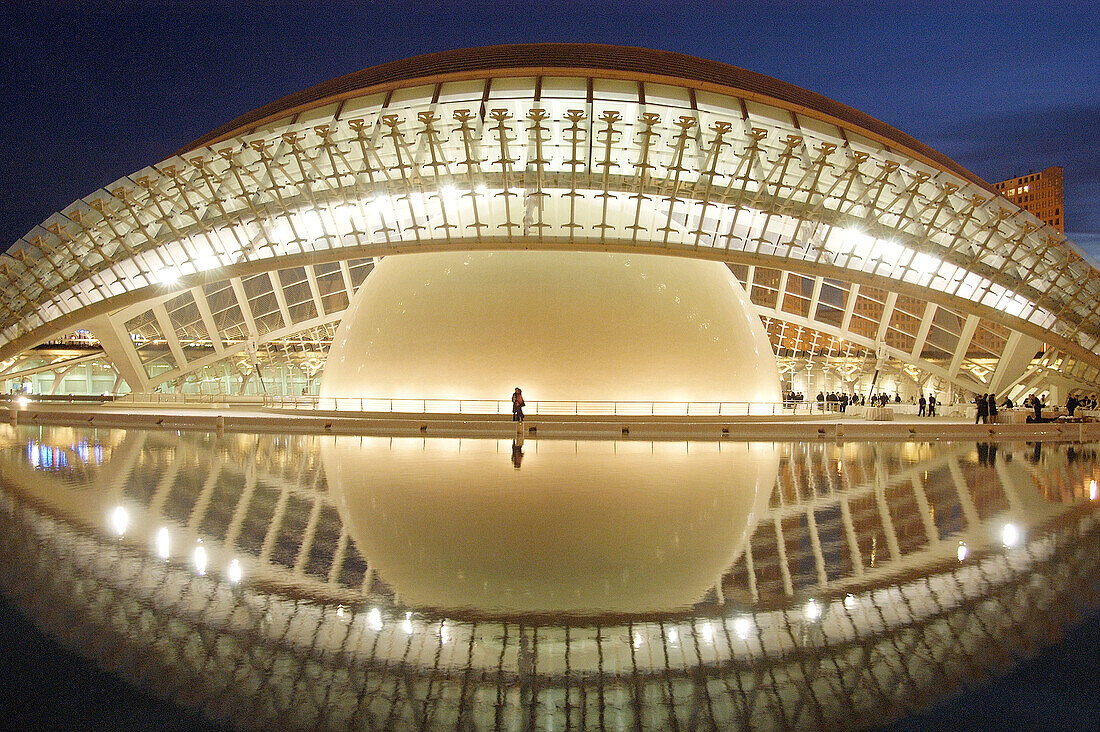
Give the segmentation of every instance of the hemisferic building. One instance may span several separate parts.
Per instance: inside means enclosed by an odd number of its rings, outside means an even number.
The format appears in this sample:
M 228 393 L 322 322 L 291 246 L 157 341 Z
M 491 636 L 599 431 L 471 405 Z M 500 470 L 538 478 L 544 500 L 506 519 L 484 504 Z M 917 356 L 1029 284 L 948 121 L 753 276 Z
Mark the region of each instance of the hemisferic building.
M 0 378 L 7 390 L 62 394 L 278 395 L 423 400 L 504 400 L 518 384 L 538 399 L 583 402 L 774 403 L 782 390 L 865 392 L 872 388 L 901 396 L 1040 393 L 1054 400 L 1100 387 L 1100 282 L 1091 263 L 1061 234 L 999 195 L 981 178 L 902 132 L 819 94 L 736 67 L 672 53 L 598 45 L 536 44 L 451 51 L 383 64 L 309 88 L 243 115 L 161 161 L 72 203 L 13 244 L 0 262 Z

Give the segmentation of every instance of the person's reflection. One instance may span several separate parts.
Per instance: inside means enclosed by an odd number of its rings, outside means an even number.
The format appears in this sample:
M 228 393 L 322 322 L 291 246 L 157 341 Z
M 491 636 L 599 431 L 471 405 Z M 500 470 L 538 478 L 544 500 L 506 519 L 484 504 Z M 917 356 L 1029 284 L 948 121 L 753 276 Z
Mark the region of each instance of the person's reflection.
M 1033 451 L 1030 457 L 1030 462 L 1037 464 L 1041 461 L 1042 451 L 1042 442 L 1029 443 L 1033 445 Z
M 978 456 L 979 465 L 987 466 L 991 467 L 995 465 L 998 449 L 997 443 L 976 443 Z
M 512 462 L 516 470 L 520 470 L 524 454 L 522 450 L 523 442 L 523 437 L 521 433 L 512 441 Z

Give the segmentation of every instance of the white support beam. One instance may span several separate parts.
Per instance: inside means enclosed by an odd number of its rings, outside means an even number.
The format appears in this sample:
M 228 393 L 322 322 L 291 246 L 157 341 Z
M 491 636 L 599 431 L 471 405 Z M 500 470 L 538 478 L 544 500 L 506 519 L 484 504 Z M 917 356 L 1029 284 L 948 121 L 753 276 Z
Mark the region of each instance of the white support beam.
M 875 337 L 876 344 L 884 343 L 888 327 L 891 320 L 898 296 L 896 292 L 891 291 L 887 295 L 878 329 Z
M 824 280 L 824 277 L 820 276 L 815 278 L 810 300 L 807 317 L 814 320 Z
M 938 306 L 931 302 L 927 302 L 926 306 L 910 356 L 915 360 L 920 359 L 922 353 Z
M 860 345 L 872 352 L 876 351 L 877 344 L 869 338 L 826 324 L 815 321 L 811 321 L 804 317 L 788 313 L 777 313 L 771 308 L 763 306 L 754 306 L 758 316 L 773 318 L 794 325 L 798 325 L 816 330 L 826 335 L 831 335 L 842 339 L 847 342 Z M 969 380 L 965 380 L 957 374 L 953 380 L 949 375 L 947 369 L 929 361 L 918 360 L 914 363 L 925 372 L 947 380 L 952 380 L 962 387 L 970 389 L 979 388 Z M 886 353 L 900 360 L 908 361 L 910 354 L 885 346 Z
M 258 558 L 261 563 L 269 562 L 277 538 L 282 528 L 282 523 L 286 513 L 289 499 L 292 492 L 290 486 L 283 486 L 281 490 L 264 538 Z
M 1042 346 L 1042 342 L 1016 331 L 1011 331 L 1007 340 L 990 383 L 991 392 L 999 393 L 1026 372 L 1035 355 Z
M 968 350 L 979 323 L 979 317 L 971 314 L 964 323 L 957 346 L 948 370 L 949 378 L 953 379 L 956 377 Z
M 952 457 L 948 462 L 948 469 L 959 500 L 963 515 L 967 523 L 967 529 L 971 531 L 977 530 L 981 523 L 979 515 L 959 464 L 957 457 Z
M 319 522 L 323 501 L 319 495 L 314 498 L 307 524 L 303 533 L 292 572 L 296 575 L 303 575 L 311 551 Z
M 750 596 L 753 602 L 758 602 L 759 596 L 757 578 L 750 542 L 746 542 L 745 549 L 746 571 L 749 586 Z
M 165 303 L 169 300 L 179 295 L 179 292 L 172 292 L 143 300 L 127 307 L 115 311 L 111 314 L 113 319 L 119 322 L 124 323 L 151 310 L 156 305 Z
M 849 330 L 851 321 L 853 315 L 856 302 L 858 298 L 860 287 L 858 283 L 853 283 L 850 287 L 844 313 L 840 327 L 840 332 L 846 332 Z
M 268 271 L 269 279 L 272 287 L 273 293 L 280 311 L 285 326 L 290 327 L 293 323 L 289 311 L 280 279 L 276 270 Z
M 205 481 L 188 519 L 188 532 L 197 535 L 208 510 L 213 494 L 222 470 L 223 464 L 221 458 L 215 458 L 214 462 L 209 471 Z
M 40 373 L 64 368 L 68 369 L 79 364 L 106 357 L 103 351 L 97 352 L 74 358 L 60 360 L 30 368 L 7 372 L 0 373 L 0 380 L 5 381 L 15 379 L 20 379 Z M 24 359 L 24 361 L 31 359 Z
M 851 559 L 853 570 L 853 574 L 857 577 L 863 576 L 864 571 L 864 566 L 861 551 L 858 542 L 858 538 L 856 534 L 849 504 L 847 497 L 841 497 L 840 502 L 841 519 Z
M 49 393 L 52 395 L 56 394 L 61 383 L 64 379 L 76 366 L 74 365 L 70 365 L 55 374 L 54 380 Z
M 828 584 L 827 575 L 823 552 L 815 518 L 812 508 L 808 506 L 806 510 L 806 518 L 818 584 L 823 588 Z
M 1012 515 L 1029 515 L 1028 508 L 1025 504 L 1019 489 L 1008 470 L 1003 451 L 998 451 L 994 459 L 994 468 L 1004 494 L 1009 504 Z
M 346 259 L 342 259 L 339 263 L 340 270 L 347 294 L 349 302 L 354 298 L 354 289 L 351 278 L 350 269 Z
M 789 273 L 786 269 L 781 272 L 778 288 L 775 309 L 777 313 L 781 313 L 783 310 L 783 303 L 785 298 Z
M 223 354 L 225 347 L 221 335 L 217 328 L 207 299 L 204 290 L 200 287 L 195 287 L 190 290 L 201 318 L 203 324 L 211 341 L 213 347 L 216 354 Z
M 777 560 L 781 574 L 784 589 L 784 593 L 788 596 L 793 596 L 794 592 L 793 584 L 785 546 L 785 541 L 780 518 L 776 515 L 773 519 L 773 525 L 776 539 L 777 551 Z
M 257 346 L 287 337 L 297 333 L 338 321 L 342 318 L 345 311 L 341 310 L 335 313 L 301 322 L 289 327 L 269 332 L 255 341 Z M 240 343 L 224 348 L 220 353 L 216 352 L 194 360 L 188 363 L 188 371 L 194 371 L 213 364 L 236 354 L 246 349 L 247 343 Z M 155 387 L 162 383 L 176 379 L 184 373 L 178 370 L 170 370 L 148 380 L 148 386 Z
M 106 495 L 121 498 L 124 488 L 130 480 L 134 468 L 144 453 L 144 448 L 148 438 L 148 432 L 139 430 L 135 431 L 127 430 L 120 444 L 113 452 L 111 458 L 111 468 L 105 490 Z
M 918 508 L 918 512 L 923 525 L 926 537 L 930 545 L 936 545 L 939 541 L 939 536 L 938 529 L 934 522 L 931 508 L 928 501 L 923 481 L 919 475 L 913 475 L 911 481 L 913 488 L 913 494 Z
M 87 321 L 84 325 L 98 340 L 104 352 L 123 379 L 127 382 L 132 392 L 143 393 L 148 392 L 149 380 L 127 331 L 106 314 Z
M 176 478 L 183 464 L 183 459 L 177 459 L 170 462 L 157 485 L 147 511 L 147 515 L 159 519 L 163 517 L 163 507 L 167 500 L 168 495 L 175 483 Z
M 158 325 L 168 344 L 171 353 L 177 365 L 177 369 L 187 371 L 187 360 L 176 333 L 165 308 L 162 304 L 158 304 L 153 309 L 153 313 Z
M 306 265 L 304 269 L 313 301 L 315 305 L 316 311 L 319 316 L 324 316 L 325 312 L 317 281 L 315 270 L 312 265 Z
M 255 460 L 245 461 L 245 484 L 233 512 L 224 540 L 225 547 L 236 547 L 238 538 L 248 511 L 257 483 L 256 477 Z
M 347 549 L 350 538 L 346 525 L 343 525 L 331 563 L 327 579 L 330 584 L 334 584 L 338 582 L 339 578 L 346 556 Z
M 889 552 L 892 560 L 896 561 L 901 558 L 901 554 L 896 530 L 893 524 L 885 494 L 886 485 L 883 477 L 886 473 L 882 472 L 875 476 L 875 496 L 879 517 L 881 523 Z M 879 469 L 885 470 L 885 466 L 880 464 Z
M 243 288 L 243 281 L 239 278 L 231 278 L 230 283 L 231 287 L 238 302 L 247 329 L 251 338 L 255 340 L 259 338 L 258 329 L 249 304 L 247 296 Z

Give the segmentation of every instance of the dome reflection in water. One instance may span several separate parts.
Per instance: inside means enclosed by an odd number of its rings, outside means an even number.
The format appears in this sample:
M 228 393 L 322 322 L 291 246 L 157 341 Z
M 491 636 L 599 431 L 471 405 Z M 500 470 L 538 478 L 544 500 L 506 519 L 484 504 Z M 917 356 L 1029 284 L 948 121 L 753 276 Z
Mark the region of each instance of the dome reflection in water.
M 320 445 L 328 485 L 348 531 L 379 575 L 405 603 L 415 607 L 504 614 L 555 613 L 588 615 L 663 612 L 687 609 L 703 598 L 739 556 L 756 521 L 767 507 L 776 479 L 780 453 L 773 444 L 716 444 L 528 441 L 514 446 L 523 453 L 520 470 L 499 441 L 339 437 Z
M 806 728 L 859 726 L 911 713 L 1058 637 L 1100 577 L 1096 446 L 1075 444 L 916 443 L 892 444 L 509 441 L 188 434 L 111 430 L 2 427 L 0 439 L 0 578 L 6 597 L 54 637 L 132 683 L 241 727 L 370 728 Z

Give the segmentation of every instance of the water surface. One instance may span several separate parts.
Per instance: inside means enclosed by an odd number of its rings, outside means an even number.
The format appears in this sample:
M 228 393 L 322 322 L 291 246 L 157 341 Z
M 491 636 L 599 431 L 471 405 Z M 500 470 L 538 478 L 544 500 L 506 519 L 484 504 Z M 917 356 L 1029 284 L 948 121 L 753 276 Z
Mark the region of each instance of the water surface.
M 141 688 L 240 727 L 634 729 L 862 726 L 910 713 L 1056 639 L 1099 574 L 1096 445 L 1023 443 L 786 443 L 511 440 L 241 435 L 5 426 L 0 433 L 1 568 L 6 596 L 58 640 Z

